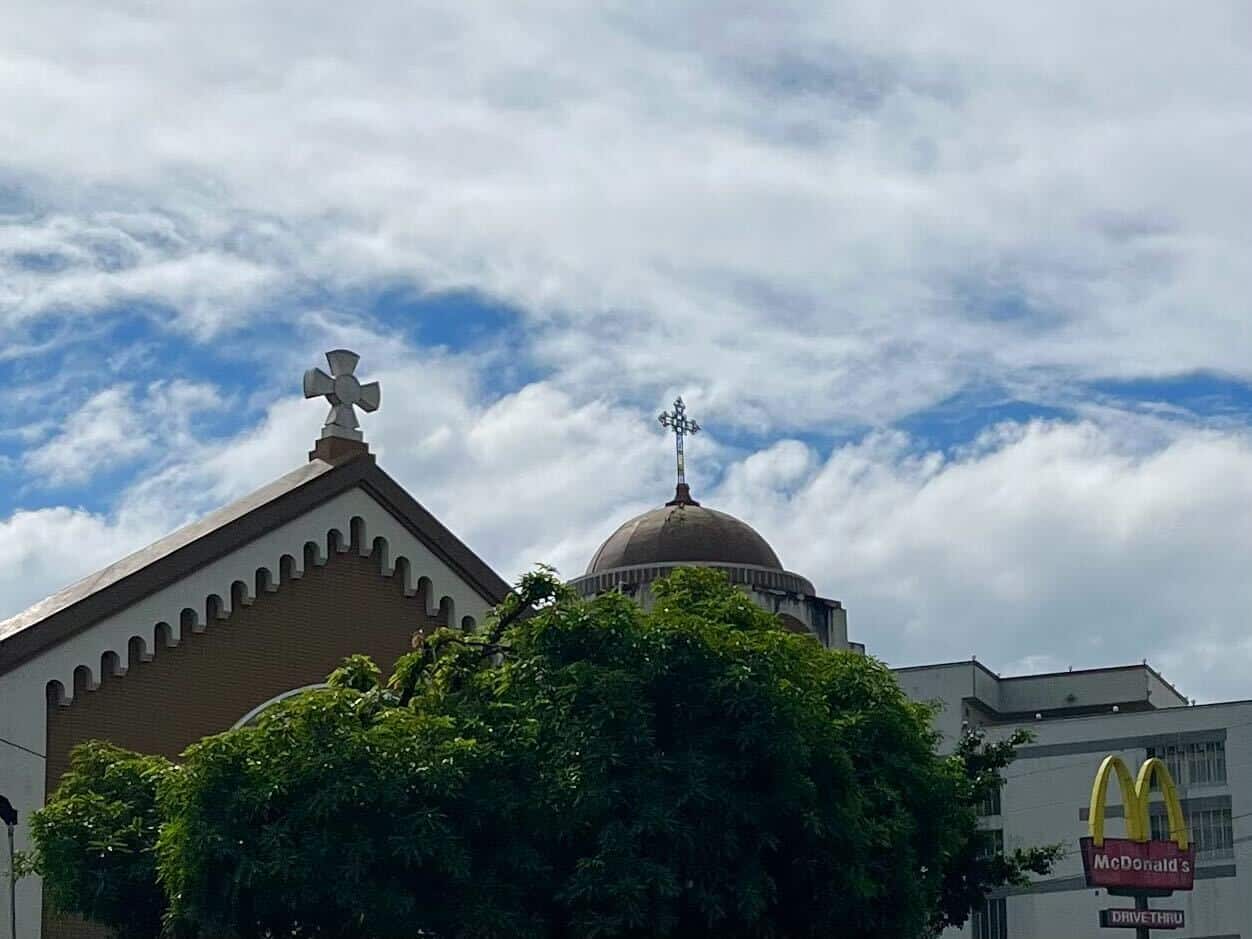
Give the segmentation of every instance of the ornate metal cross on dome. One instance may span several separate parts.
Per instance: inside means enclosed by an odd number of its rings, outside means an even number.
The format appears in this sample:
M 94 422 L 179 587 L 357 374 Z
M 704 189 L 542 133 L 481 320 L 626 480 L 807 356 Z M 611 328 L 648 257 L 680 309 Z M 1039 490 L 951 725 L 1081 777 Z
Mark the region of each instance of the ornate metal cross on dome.
M 337 438 L 358 441 L 363 439 L 355 411 L 355 405 L 367 412 L 374 412 L 380 404 L 380 387 L 378 381 L 362 385 L 353 373 L 360 357 L 351 351 L 340 349 L 325 353 L 331 372 L 329 376 L 319 368 L 308 369 L 303 375 L 303 390 L 305 398 L 324 396 L 332 406 L 321 433 L 322 438 Z
M 662 412 L 658 418 L 660 424 L 674 433 L 676 442 L 677 480 L 675 499 L 670 504 L 686 504 L 699 505 L 691 498 L 689 487 L 685 478 L 684 439 L 686 435 L 693 435 L 701 429 L 696 421 L 688 417 L 683 399 L 680 395 L 675 401 L 671 412 Z

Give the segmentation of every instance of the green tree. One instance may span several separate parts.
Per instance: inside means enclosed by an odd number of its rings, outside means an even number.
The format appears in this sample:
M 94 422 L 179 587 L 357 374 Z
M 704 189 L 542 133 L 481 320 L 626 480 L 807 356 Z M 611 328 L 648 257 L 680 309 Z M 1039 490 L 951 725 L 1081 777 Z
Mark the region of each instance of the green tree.
M 101 741 L 79 746 L 73 753 L 70 768 L 47 807 L 31 816 L 31 834 L 38 848 L 36 869 L 43 873 L 47 899 L 54 907 L 109 926 L 120 939 L 149 939 L 159 933 L 168 902 L 158 882 L 154 847 L 160 827 L 156 793 L 159 782 L 173 770 L 169 762 L 158 757 L 141 756 Z
M 1063 853 L 1063 846 L 1056 844 L 1015 850 L 1008 854 L 995 847 L 976 830 L 977 809 L 993 794 L 998 794 L 1003 782 L 1003 770 L 1014 760 L 1016 748 L 1034 739 L 1030 731 L 1018 730 L 1003 740 L 987 743 L 983 730 L 976 729 L 966 732 L 950 759 L 960 767 L 960 786 L 956 800 L 966 814 L 963 824 L 967 833 L 974 824 L 974 835 L 961 839 L 959 847 L 946 864 L 942 889 L 932 920 L 932 932 L 936 934 L 946 927 L 963 925 L 972 911 L 982 903 L 990 889 L 1006 885 L 1023 886 L 1030 882 L 1030 875 L 1047 875 Z
M 581 602 L 544 569 L 526 576 L 481 633 L 442 630 L 418 639 L 386 682 L 368 659 L 354 656 L 330 677 L 329 687 L 288 699 L 251 725 L 198 742 L 174 765 L 88 744 L 35 826 L 37 857 L 56 905 L 137 935 L 122 908 L 134 896 L 150 928 L 158 909 L 170 934 L 333 939 L 656 937 L 917 937 L 963 919 L 989 888 L 1048 868 L 1047 852 L 988 860 L 978 857 L 975 807 L 1012 756 L 1012 744 L 992 747 L 973 737 L 949 758 L 937 755 L 931 708 L 907 700 L 886 668 L 871 658 L 823 650 L 812 639 L 788 632 L 714 571 L 685 570 L 657 584 L 650 613 L 618 594 Z M 113 840 L 116 827 L 135 834 L 123 839 L 128 863 L 119 868 L 85 831 Z M 138 788 L 97 785 L 102 769 L 141 778 Z M 103 907 L 90 893 L 101 886 L 117 902 Z

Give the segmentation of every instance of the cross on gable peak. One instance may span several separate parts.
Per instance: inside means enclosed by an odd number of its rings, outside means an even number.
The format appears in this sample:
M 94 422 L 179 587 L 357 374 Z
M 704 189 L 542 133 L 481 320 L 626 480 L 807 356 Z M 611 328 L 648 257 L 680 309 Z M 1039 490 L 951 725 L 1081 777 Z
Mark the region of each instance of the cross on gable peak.
M 361 383 L 354 373 L 360 356 L 348 349 L 336 349 L 325 353 L 330 374 L 317 367 L 306 370 L 303 377 L 304 398 L 324 397 L 331 406 L 317 444 L 309 459 L 321 458 L 333 463 L 344 457 L 369 451 L 364 443 L 355 409 L 359 407 L 368 413 L 378 410 L 381 398 L 379 382 Z

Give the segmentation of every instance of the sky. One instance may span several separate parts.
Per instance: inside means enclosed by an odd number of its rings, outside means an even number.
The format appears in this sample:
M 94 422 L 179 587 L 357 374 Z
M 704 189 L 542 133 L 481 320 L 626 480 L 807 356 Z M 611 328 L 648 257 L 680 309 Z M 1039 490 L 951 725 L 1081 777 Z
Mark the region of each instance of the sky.
M 1245 2 L 922 2 L 512 3 L 74 2 L 0 0 L 0 468 L 0 618 L 303 462 L 326 407 L 300 398 L 300 374 L 340 345 L 361 353 L 360 377 L 382 382 L 382 408 L 361 422 L 381 465 L 509 580 L 540 561 L 574 577 L 617 524 L 671 496 L 673 448 L 655 418 L 679 393 L 705 429 L 688 444 L 688 474 L 697 499 L 750 521 L 792 569 L 848 608 L 850 635 L 893 666 L 977 658 L 1003 674 L 1149 661 L 1191 698 L 1252 698 L 1252 452 L 1252 13 Z

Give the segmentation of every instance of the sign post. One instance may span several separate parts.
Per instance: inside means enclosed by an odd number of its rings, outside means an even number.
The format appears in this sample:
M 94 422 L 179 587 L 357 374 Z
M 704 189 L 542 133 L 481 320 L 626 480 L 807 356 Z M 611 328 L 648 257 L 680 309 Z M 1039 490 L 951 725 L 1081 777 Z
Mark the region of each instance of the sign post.
M 16 920 L 16 865 L 14 845 L 14 838 L 15 824 L 6 824 L 8 847 L 10 928 L 12 939 L 17 939 Z
M 9 927 L 11 939 L 17 939 L 16 920 L 16 884 L 17 876 L 14 843 L 14 834 L 18 819 L 18 813 L 6 797 L 0 794 L 0 820 L 5 826 L 7 833 L 8 857 L 8 889 Z
M 1149 897 L 1169 897 L 1175 890 L 1190 891 L 1194 887 L 1195 847 L 1190 844 L 1184 815 L 1175 785 L 1166 765 L 1156 757 L 1144 761 L 1135 779 L 1121 758 L 1111 754 L 1103 760 L 1093 783 L 1089 815 L 1089 833 L 1080 842 L 1087 885 L 1106 888 L 1110 895 L 1134 897 L 1135 909 L 1111 909 L 1100 911 L 1101 928 L 1135 928 L 1137 939 L 1150 939 L 1150 930 L 1183 928 L 1185 917 L 1181 910 L 1150 910 Z M 1127 838 L 1108 838 L 1104 836 L 1107 790 L 1111 775 L 1116 777 L 1122 796 Z M 1168 839 L 1151 839 L 1149 797 L 1154 781 L 1161 791 L 1169 824 Z
M 1149 912 L 1149 904 L 1147 895 L 1140 894 L 1135 897 L 1135 908 L 1136 912 L 1145 913 Z M 1136 926 L 1136 939 L 1150 939 L 1150 928 L 1147 924 Z

